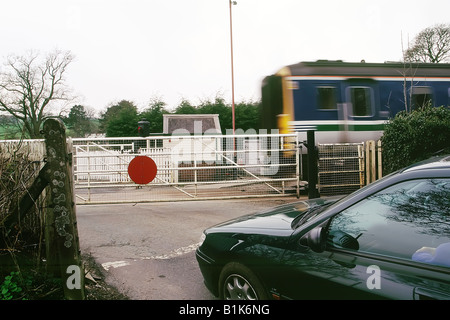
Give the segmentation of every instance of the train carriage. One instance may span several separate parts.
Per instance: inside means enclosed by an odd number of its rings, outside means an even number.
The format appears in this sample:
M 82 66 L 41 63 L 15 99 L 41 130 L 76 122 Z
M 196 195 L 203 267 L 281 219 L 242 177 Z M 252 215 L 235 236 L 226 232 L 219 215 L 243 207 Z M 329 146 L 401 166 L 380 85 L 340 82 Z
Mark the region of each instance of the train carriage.
M 306 131 L 312 129 L 316 131 L 315 135 L 317 143 L 349 143 L 380 139 L 386 122 L 401 110 L 411 110 L 425 106 L 450 106 L 450 64 L 400 63 L 355 63 L 319 60 L 314 62 L 304 62 L 284 67 L 275 74 L 264 78 L 262 86 L 262 128 L 271 129 L 279 129 L 280 133 L 298 132 L 306 140 Z

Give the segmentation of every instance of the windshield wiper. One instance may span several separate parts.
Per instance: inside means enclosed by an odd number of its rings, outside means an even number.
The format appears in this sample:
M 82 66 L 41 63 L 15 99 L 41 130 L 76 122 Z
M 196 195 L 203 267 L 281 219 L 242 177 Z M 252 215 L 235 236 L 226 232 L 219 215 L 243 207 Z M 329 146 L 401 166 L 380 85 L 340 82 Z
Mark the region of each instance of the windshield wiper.
M 315 216 L 324 210 L 332 204 L 333 203 L 326 203 L 326 204 L 314 206 L 307 210 L 304 214 L 300 216 L 295 219 L 294 220 L 291 225 L 292 229 L 295 229 L 314 216 Z

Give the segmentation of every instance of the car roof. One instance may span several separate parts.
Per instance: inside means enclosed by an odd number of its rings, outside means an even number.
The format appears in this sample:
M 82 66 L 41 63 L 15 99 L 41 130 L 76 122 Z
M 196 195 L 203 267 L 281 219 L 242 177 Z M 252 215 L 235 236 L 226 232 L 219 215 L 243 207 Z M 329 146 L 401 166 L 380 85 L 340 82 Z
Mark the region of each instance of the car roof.
M 416 163 L 401 170 L 401 172 L 412 172 L 421 170 L 434 169 L 450 169 L 450 155 L 446 155 L 444 156 L 432 157 L 432 158 Z

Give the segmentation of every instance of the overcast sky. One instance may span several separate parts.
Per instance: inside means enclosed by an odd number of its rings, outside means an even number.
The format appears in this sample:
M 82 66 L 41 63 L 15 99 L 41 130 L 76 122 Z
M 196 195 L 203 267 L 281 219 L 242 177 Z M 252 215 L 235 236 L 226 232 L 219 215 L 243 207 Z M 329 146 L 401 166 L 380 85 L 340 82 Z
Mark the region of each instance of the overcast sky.
M 231 104 L 231 69 L 229 0 L 20 0 L 10 1 L 2 0 L 0 7 L 0 50 L 1 68 L 8 54 L 24 54 L 28 50 L 35 50 L 45 54 L 56 49 L 71 51 L 75 57 L 67 74 L 68 84 L 80 98 L 79 103 L 103 112 L 110 105 L 123 99 L 132 101 L 141 109 L 146 108 L 152 98 L 157 98 L 166 102 L 169 109 L 175 108 L 183 98 L 195 105 L 205 99 L 213 100 L 218 94 Z M 290 0 L 237 0 L 237 5 L 232 6 L 233 24 L 235 102 L 259 100 L 261 82 L 264 77 L 289 64 L 320 59 L 375 62 L 401 60 L 403 36 L 403 46 L 423 29 L 438 23 L 450 23 L 450 0 L 371 0 L 328 0 L 312 1 Z

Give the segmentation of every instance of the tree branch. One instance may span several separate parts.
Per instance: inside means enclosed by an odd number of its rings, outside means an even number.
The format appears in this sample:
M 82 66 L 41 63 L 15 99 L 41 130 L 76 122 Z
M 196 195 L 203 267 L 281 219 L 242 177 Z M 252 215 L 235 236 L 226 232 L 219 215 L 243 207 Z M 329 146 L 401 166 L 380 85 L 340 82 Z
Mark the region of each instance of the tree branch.
M 55 51 L 46 56 L 43 62 L 39 62 L 39 56 L 31 51 L 27 56 L 10 56 L 6 63 L 6 72 L 0 73 L 0 111 L 6 111 L 17 119 L 21 121 L 26 129 L 30 138 L 35 138 L 40 137 L 39 131 L 47 113 L 47 109 L 51 106 L 52 102 L 60 100 L 69 100 L 68 90 L 65 84 L 65 74 L 69 65 L 74 60 L 71 52 Z

